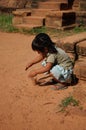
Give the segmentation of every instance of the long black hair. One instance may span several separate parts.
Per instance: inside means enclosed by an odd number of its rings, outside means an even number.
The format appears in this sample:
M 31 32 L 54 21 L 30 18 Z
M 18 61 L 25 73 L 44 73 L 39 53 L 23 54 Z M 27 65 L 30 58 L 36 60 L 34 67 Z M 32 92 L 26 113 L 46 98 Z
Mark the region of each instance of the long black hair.
M 45 52 L 45 48 L 47 48 L 48 52 L 51 53 L 57 53 L 57 51 L 55 47 L 55 44 L 47 34 L 43 33 L 39 33 L 34 39 L 32 42 L 32 49 L 35 51 L 39 51 L 43 53 Z

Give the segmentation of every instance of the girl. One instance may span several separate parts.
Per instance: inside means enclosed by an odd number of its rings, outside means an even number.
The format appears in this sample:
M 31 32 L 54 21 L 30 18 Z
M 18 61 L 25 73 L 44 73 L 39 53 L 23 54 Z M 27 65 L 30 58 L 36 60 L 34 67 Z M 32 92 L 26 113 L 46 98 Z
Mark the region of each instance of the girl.
M 40 74 L 47 72 L 51 73 L 50 74 L 57 83 L 56 85 L 53 85 L 53 88 L 58 90 L 59 89 L 63 88 L 67 86 L 68 82 L 70 82 L 73 66 L 73 64 L 70 58 L 65 52 L 65 51 L 60 48 L 59 48 L 56 46 L 48 35 L 44 33 L 39 33 L 34 39 L 32 42 L 32 49 L 37 52 L 38 52 L 38 56 L 34 58 L 31 62 L 27 63 L 29 64 L 27 65 L 25 70 L 26 70 L 32 66 L 33 65 L 43 60 L 42 65 L 40 68 L 33 70 L 29 73 L 29 79 L 30 77 L 33 81 L 37 75 Z

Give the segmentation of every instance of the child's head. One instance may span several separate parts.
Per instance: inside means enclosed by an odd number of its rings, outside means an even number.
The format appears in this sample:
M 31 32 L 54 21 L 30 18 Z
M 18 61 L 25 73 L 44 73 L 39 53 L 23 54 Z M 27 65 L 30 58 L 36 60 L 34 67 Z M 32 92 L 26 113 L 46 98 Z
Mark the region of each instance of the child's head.
M 51 53 L 57 53 L 57 49 L 56 51 L 55 46 L 51 39 L 47 34 L 43 33 L 39 33 L 34 39 L 32 43 L 32 48 L 34 51 L 38 51 L 42 53 L 45 53 L 46 48 L 48 52 Z

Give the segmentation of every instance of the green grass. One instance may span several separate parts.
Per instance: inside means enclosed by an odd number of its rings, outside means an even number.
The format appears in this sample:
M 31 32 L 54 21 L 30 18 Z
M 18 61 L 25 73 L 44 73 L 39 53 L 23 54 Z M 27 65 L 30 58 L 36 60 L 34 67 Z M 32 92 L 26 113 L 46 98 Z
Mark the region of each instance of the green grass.
M 35 28 L 30 30 L 26 29 L 22 29 L 20 30 L 16 28 L 12 25 L 12 21 L 13 17 L 10 13 L 10 15 L 1 14 L 0 17 L 0 30 L 6 32 L 17 32 L 27 34 L 31 34 L 32 35 L 37 34 L 42 32 L 45 33 L 49 33 L 47 34 L 51 35 L 55 37 L 60 37 L 58 38 L 62 37 L 61 38 L 66 36 L 70 36 L 70 35 L 82 32 L 85 32 L 86 30 L 86 28 L 82 26 L 80 27 L 75 27 L 74 29 L 61 31 L 62 30 L 53 29 L 45 28 L 47 27 Z
M 62 100 L 60 105 L 58 106 L 61 108 L 60 111 L 65 111 L 68 106 L 79 106 L 79 101 L 73 98 L 75 97 L 72 96 L 68 96 L 70 97 L 67 97 Z
M 3 14 L 5 15 L 0 15 L 0 29 L 1 31 L 10 32 L 18 32 L 18 28 L 17 30 L 14 26 L 13 28 L 12 21 L 13 16 L 11 15 L 7 15 Z
M 74 33 L 86 32 L 86 28 L 82 26 L 80 27 L 75 27 L 73 30 Z
M 35 28 L 30 30 L 24 29 L 22 29 L 22 32 L 25 34 L 31 34 L 32 35 L 40 33 L 46 33 L 47 31 L 45 27 L 40 27 L 42 28 Z

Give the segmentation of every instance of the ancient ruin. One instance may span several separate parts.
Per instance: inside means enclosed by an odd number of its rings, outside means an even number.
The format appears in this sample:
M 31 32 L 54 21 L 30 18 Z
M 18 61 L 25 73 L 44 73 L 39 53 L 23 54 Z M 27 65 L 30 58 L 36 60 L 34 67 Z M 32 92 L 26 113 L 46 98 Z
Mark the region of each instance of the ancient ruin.
M 19 9 L 13 12 L 14 17 L 13 22 L 14 26 L 18 27 L 19 28 L 26 28 L 30 29 L 32 28 L 45 26 L 50 28 L 61 29 L 63 30 L 66 29 L 75 27 L 78 23 L 78 25 L 83 24 L 83 26 L 86 22 L 86 10 L 85 5 L 86 7 L 86 1 L 84 0 L 79 0 L 81 1 L 75 0 L 44 0 L 39 0 L 41 1 L 32 2 L 28 3 L 31 5 L 27 8 L 25 8 Z

